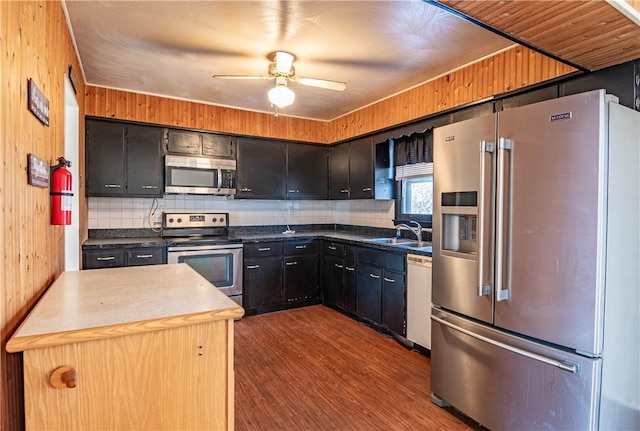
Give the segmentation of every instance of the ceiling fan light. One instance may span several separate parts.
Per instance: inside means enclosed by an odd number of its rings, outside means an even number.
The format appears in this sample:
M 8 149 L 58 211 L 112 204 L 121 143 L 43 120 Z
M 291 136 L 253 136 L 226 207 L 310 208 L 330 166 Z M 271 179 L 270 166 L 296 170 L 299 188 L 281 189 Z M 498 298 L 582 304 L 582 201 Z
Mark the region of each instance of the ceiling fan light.
M 275 59 L 276 69 L 280 74 L 287 75 L 291 72 L 291 68 L 294 60 L 294 56 L 288 52 L 280 51 L 275 52 Z
M 274 88 L 270 89 L 268 93 L 268 98 L 270 102 L 280 108 L 282 108 L 290 105 L 294 102 L 295 98 L 295 93 L 289 88 L 285 85 L 281 84 L 277 84 Z

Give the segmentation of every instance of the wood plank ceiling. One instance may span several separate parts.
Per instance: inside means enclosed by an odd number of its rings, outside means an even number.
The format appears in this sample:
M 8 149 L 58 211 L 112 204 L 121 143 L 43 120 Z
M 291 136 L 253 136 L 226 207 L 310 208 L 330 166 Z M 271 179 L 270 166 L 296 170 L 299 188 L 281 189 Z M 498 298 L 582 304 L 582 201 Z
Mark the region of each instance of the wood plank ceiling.
M 640 31 L 638 2 L 627 4 L 628 16 L 622 13 L 610 3 L 604 0 L 557 1 L 539 0 L 532 1 L 484 0 L 439 0 L 439 3 L 521 41 L 582 69 L 592 71 L 640 58 Z

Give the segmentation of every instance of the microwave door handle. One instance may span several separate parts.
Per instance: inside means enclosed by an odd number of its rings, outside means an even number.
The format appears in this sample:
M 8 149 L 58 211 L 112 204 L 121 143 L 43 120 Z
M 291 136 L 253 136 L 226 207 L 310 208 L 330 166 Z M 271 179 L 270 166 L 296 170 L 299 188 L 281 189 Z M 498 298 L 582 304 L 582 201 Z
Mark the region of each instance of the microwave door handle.
M 221 191 L 222 185 L 222 170 L 221 168 L 217 168 L 217 174 L 218 172 L 217 179 L 218 180 L 217 183 L 218 191 Z

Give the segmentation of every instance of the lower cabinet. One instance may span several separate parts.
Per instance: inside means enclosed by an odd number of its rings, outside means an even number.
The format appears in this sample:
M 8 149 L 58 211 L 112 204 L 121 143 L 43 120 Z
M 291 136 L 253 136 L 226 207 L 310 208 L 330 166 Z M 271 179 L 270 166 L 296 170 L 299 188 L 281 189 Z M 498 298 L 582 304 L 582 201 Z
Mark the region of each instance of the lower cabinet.
M 323 300 L 325 304 L 351 312 L 355 312 L 356 308 L 356 286 L 355 263 L 356 247 L 330 241 L 323 241 L 322 250 L 322 278 Z
M 251 314 L 319 302 L 319 245 L 317 240 L 298 240 L 300 241 L 244 243 L 244 260 L 243 305 L 248 314 Z
M 359 247 L 357 257 L 356 314 L 401 336 L 406 336 L 406 259 L 405 254 L 383 251 L 365 247 Z
M 82 255 L 83 259 L 83 269 L 94 269 L 118 267 L 148 265 L 161 264 L 166 263 L 166 248 L 162 246 L 156 247 L 147 247 L 133 248 L 129 249 L 120 247 L 116 248 L 109 248 L 83 249 Z
M 322 246 L 322 279 L 323 301 L 326 305 L 332 306 L 380 327 L 402 336 L 406 336 L 406 259 L 404 253 L 397 253 L 366 247 L 350 246 L 338 241 L 325 241 Z

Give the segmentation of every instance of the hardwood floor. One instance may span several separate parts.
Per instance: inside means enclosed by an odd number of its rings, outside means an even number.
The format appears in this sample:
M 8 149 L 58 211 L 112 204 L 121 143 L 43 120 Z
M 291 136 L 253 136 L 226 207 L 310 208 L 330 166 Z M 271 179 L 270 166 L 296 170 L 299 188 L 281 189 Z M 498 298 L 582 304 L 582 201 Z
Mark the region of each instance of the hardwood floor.
M 432 404 L 430 400 L 430 363 L 429 359 L 400 345 L 395 341 L 329 308 L 320 305 L 247 317 L 235 323 L 235 369 L 236 375 L 235 398 L 235 426 L 237 431 L 274 430 L 474 430 L 480 429 L 466 418 Z

